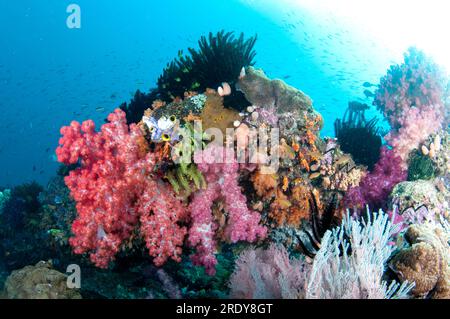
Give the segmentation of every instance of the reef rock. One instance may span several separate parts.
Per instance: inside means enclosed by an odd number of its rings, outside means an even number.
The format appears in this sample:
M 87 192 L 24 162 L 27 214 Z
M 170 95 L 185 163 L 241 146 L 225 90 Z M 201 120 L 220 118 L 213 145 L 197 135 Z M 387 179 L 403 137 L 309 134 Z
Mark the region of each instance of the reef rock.
M 429 211 L 438 214 L 447 212 L 449 208 L 446 200 L 450 195 L 448 189 L 439 184 L 438 180 L 434 181 L 418 180 L 416 181 L 409 181 L 400 183 L 396 185 L 391 194 L 391 208 L 395 205 L 397 206 L 400 213 L 411 207 L 416 209 L 424 205 L 428 208 Z
M 52 263 L 42 261 L 33 266 L 27 266 L 21 269 L 13 271 L 10 276 L 6 279 L 3 295 L 5 298 L 12 299 L 81 299 L 81 296 L 78 290 L 74 289 L 69 289 L 67 286 L 67 275 L 52 269 Z
M 313 108 L 311 99 L 301 91 L 287 84 L 281 80 L 277 79 L 272 80 L 267 77 L 261 69 L 256 69 L 252 67 L 248 67 L 245 71 L 245 75 L 242 75 L 237 85 L 239 90 L 243 92 L 247 100 L 255 106 L 261 107 L 267 110 L 273 110 L 279 118 L 279 125 L 282 135 L 286 136 L 291 135 L 287 132 L 301 130 L 309 126 L 310 122 L 319 122 L 315 134 L 320 130 L 323 124 L 321 116 Z
M 450 278 L 449 257 L 450 249 L 447 240 L 448 235 L 441 227 L 430 224 L 425 224 L 421 225 L 413 225 L 409 227 L 404 236 L 405 239 L 410 245 L 399 251 L 392 259 L 390 263 L 390 267 L 397 275 L 401 281 L 415 282 L 415 286 L 411 293 L 416 297 L 421 298 L 446 299 L 450 298 Z
M 287 84 L 281 80 L 277 79 L 272 80 L 268 78 L 262 70 L 251 67 L 246 69 L 245 76 L 242 76 L 238 84 L 240 89 L 245 95 L 248 100 L 255 105 L 269 107 L 275 106 L 278 114 L 282 114 L 286 112 L 299 111 L 312 111 L 312 101 L 309 97 L 299 90 Z

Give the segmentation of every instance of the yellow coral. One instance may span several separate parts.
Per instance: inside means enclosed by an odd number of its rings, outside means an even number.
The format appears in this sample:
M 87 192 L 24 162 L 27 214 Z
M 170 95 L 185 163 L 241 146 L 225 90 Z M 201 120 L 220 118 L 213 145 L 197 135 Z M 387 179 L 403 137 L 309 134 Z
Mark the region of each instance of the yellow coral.
M 209 128 L 216 128 L 220 129 L 225 136 L 227 128 L 234 128 L 233 123 L 241 119 L 238 112 L 233 110 L 224 108 L 223 101 L 223 97 L 222 97 L 216 93 L 208 93 L 211 91 L 207 91 L 206 95 L 207 97 L 204 107 L 200 116 L 202 120 L 203 129 L 205 130 Z

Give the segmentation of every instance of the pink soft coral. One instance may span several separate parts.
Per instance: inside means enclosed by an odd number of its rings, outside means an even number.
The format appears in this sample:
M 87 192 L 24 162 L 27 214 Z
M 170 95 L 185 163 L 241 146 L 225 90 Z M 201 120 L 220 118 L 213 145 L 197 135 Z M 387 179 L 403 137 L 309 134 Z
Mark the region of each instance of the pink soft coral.
M 259 225 L 260 219 L 259 213 L 248 209 L 245 196 L 242 193 L 238 183 L 238 173 L 239 165 L 232 154 L 233 152 L 215 144 L 211 143 L 205 150 L 195 154 L 194 159 L 197 164 L 200 171 L 204 174 L 208 184 L 207 189 L 198 191 L 194 196 L 189 208 L 191 212 L 192 224 L 189 233 L 189 241 L 190 245 L 197 248 L 197 252 L 193 257 L 193 261 L 199 265 L 204 265 L 209 274 L 214 274 L 217 261 L 214 254 L 216 249 L 216 242 L 214 236 L 218 226 L 213 217 L 211 208 L 214 202 L 219 199 L 224 200 L 227 217 L 227 223 L 224 234 L 227 239 L 234 243 L 241 240 L 252 242 L 260 238 L 264 238 L 267 231 L 265 227 Z
M 77 254 L 89 252 L 91 260 L 99 267 L 106 267 L 119 250 L 123 242 L 131 238 L 134 230 L 140 225 L 140 231 L 146 242 L 150 255 L 154 257 L 154 263 L 159 266 L 169 258 L 179 261 L 182 243 L 187 231 L 176 223 L 186 218 L 186 210 L 180 201 L 176 199 L 172 191 L 164 184 L 153 177 L 152 172 L 155 162 L 154 154 L 142 152 L 138 145 L 143 137 L 138 127 L 134 124 L 128 127 L 126 120 L 125 113 L 118 109 L 108 116 L 109 123 L 103 125 L 100 132 L 96 132 L 94 122 L 89 120 L 82 123 L 74 122 L 69 126 L 61 128 L 62 137 L 56 152 L 59 161 L 65 164 L 79 163 L 80 167 L 71 171 L 65 182 L 77 204 L 78 216 L 72 226 L 74 237 L 69 240 Z
M 440 106 L 425 106 L 420 109 L 416 108 L 410 108 L 405 111 L 402 118 L 398 121 L 402 124 L 398 131 L 393 130 L 385 137 L 386 141 L 392 146 L 396 153 L 403 161 L 402 166 L 406 169 L 409 156 L 412 150 L 419 148 L 420 144 L 424 142 L 430 135 L 435 133 L 441 129 L 441 124 L 443 120 L 442 114 L 439 112 Z
M 405 56 L 405 62 L 400 65 L 392 66 L 387 75 L 383 77 L 376 93 L 374 103 L 383 113 L 391 125 L 391 132 L 384 138 L 402 160 L 402 167 L 406 169 L 410 153 L 420 145 L 430 135 L 437 132 L 443 124 L 445 115 L 445 101 L 448 94 L 444 72 L 430 59 L 417 49 L 411 48 Z
M 446 82 L 444 74 L 437 65 L 420 51 L 414 48 L 410 48 L 405 56 L 405 60 L 404 64 L 392 66 L 387 75 L 382 78 L 374 101 L 374 105 L 383 112 L 393 129 L 397 129 L 404 124 L 402 119 L 412 106 L 420 110 L 431 105 L 435 105 L 435 111 L 441 115 L 444 113 L 444 106 L 443 102 L 446 94 Z

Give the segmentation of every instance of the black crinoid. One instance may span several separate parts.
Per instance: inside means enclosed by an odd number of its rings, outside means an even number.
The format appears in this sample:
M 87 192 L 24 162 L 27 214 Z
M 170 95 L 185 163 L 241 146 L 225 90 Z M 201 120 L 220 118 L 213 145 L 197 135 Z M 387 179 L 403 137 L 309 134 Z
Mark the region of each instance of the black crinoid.
M 153 101 L 158 100 L 158 92 L 156 89 L 152 89 L 149 93 L 143 93 L 139 90 L 137 90 L 132 100 L 128 103 L 124 102 L 118 107 L 125 112 L 128 124 L 134 123 L 138 123 L 142 118 L 144 111 L 151 107 Z
M 299 241 L 299 246 L 300 252 L 313 259 L 320 247 L 321 241 L 326 231 L 338 226 L 339 222 L 338 217 L 335 215 L 338 211 L 338 206 L 337 194 L 334 194 L 331 200 L 322 211 L 319 207 L 317 199 L 315 194 L 311 191 L 309 199 L 310 215 L 310 230 L 304 229 L 302 232 L 303 236 Z
M 382 145 L 382 141 L 381 132 L 378 126 L 378 119 L 376 118 L 367 121 L 365 117 L 365 112 L 369 107 L 368 105 L 357 102 L 350 102 L 348 108 L 344 114 L 344 118 L 335 120 L 335 134 L 340 146 L 341 150 L 346 153 L 351 154 L 353 159 L 357 165 L 363 165 L 367 166 L 369 170 L 373 170 L 374 165 L 378 162 L 380 154 L 380 149 Z
M 256 36 L 245 39 L 243 32 L 237 39 L 233 32 L 226 32 L 222 30 L 216 34 L 210 33 L 208 37 L 202 36 L 198 43 L 199 49 L 189 48 L 186 55 L 179 51 L 178 57 L 168 64 L 164 69 L 157 82 L 157 88 L 152 89 L 148 94 L 137 92 L 135 98 L 128 104 L 124 103 L 121 107 L 127 114 L 127 121 L 132 122 L 139 121 L 145 109 L 149 108 L 153 100 L 159 99 L 169 103 L 176 97 L 183 98 L 185 92 L 193 91 L 202 93 L 208 88 L 217 89 L 225 81 L 232 87 L 232 94 L 224 98 L 224 106 L 240 110 L 250 105 L 243 94 L 234 88 L 243 67 L 255 65 L 254 59 L 256 55 L 254 48 L 257 38 Z

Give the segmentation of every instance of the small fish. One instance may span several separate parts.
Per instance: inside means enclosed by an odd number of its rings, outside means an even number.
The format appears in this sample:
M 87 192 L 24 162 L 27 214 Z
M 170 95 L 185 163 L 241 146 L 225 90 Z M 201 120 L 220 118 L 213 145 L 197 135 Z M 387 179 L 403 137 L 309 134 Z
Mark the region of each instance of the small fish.
M 61 236 L 63 233 L 63 231 L 58 229 L 50 229 L 46 232 L 50 235 L 57 237 L 57 236 Z
M 193 83 L 191 87 L 192 89 L 196 89 L 200 87 L 200 83 L 196 82 L 194 83 Z
M 344 155 L 338 159 L 335 164 L 339 166 L 342 165 L 344 165 L 350 162 L 351 158 L 349 155 Z
M 367 98 L 370 98 L 375 97 L 375 94 L 372 92 L 368 90 L 366 90 L 365 89 L 364 94 Z
M 106 109 L 104 107 L 98 106 L 100 107 L 96 107 L 96 111 L 98 112 L 102 112 Z
M 363 87 L 368 88 L 373 87 L 377 86 L 376 85 L 369 82 L 364 82 L 363 85 Z

